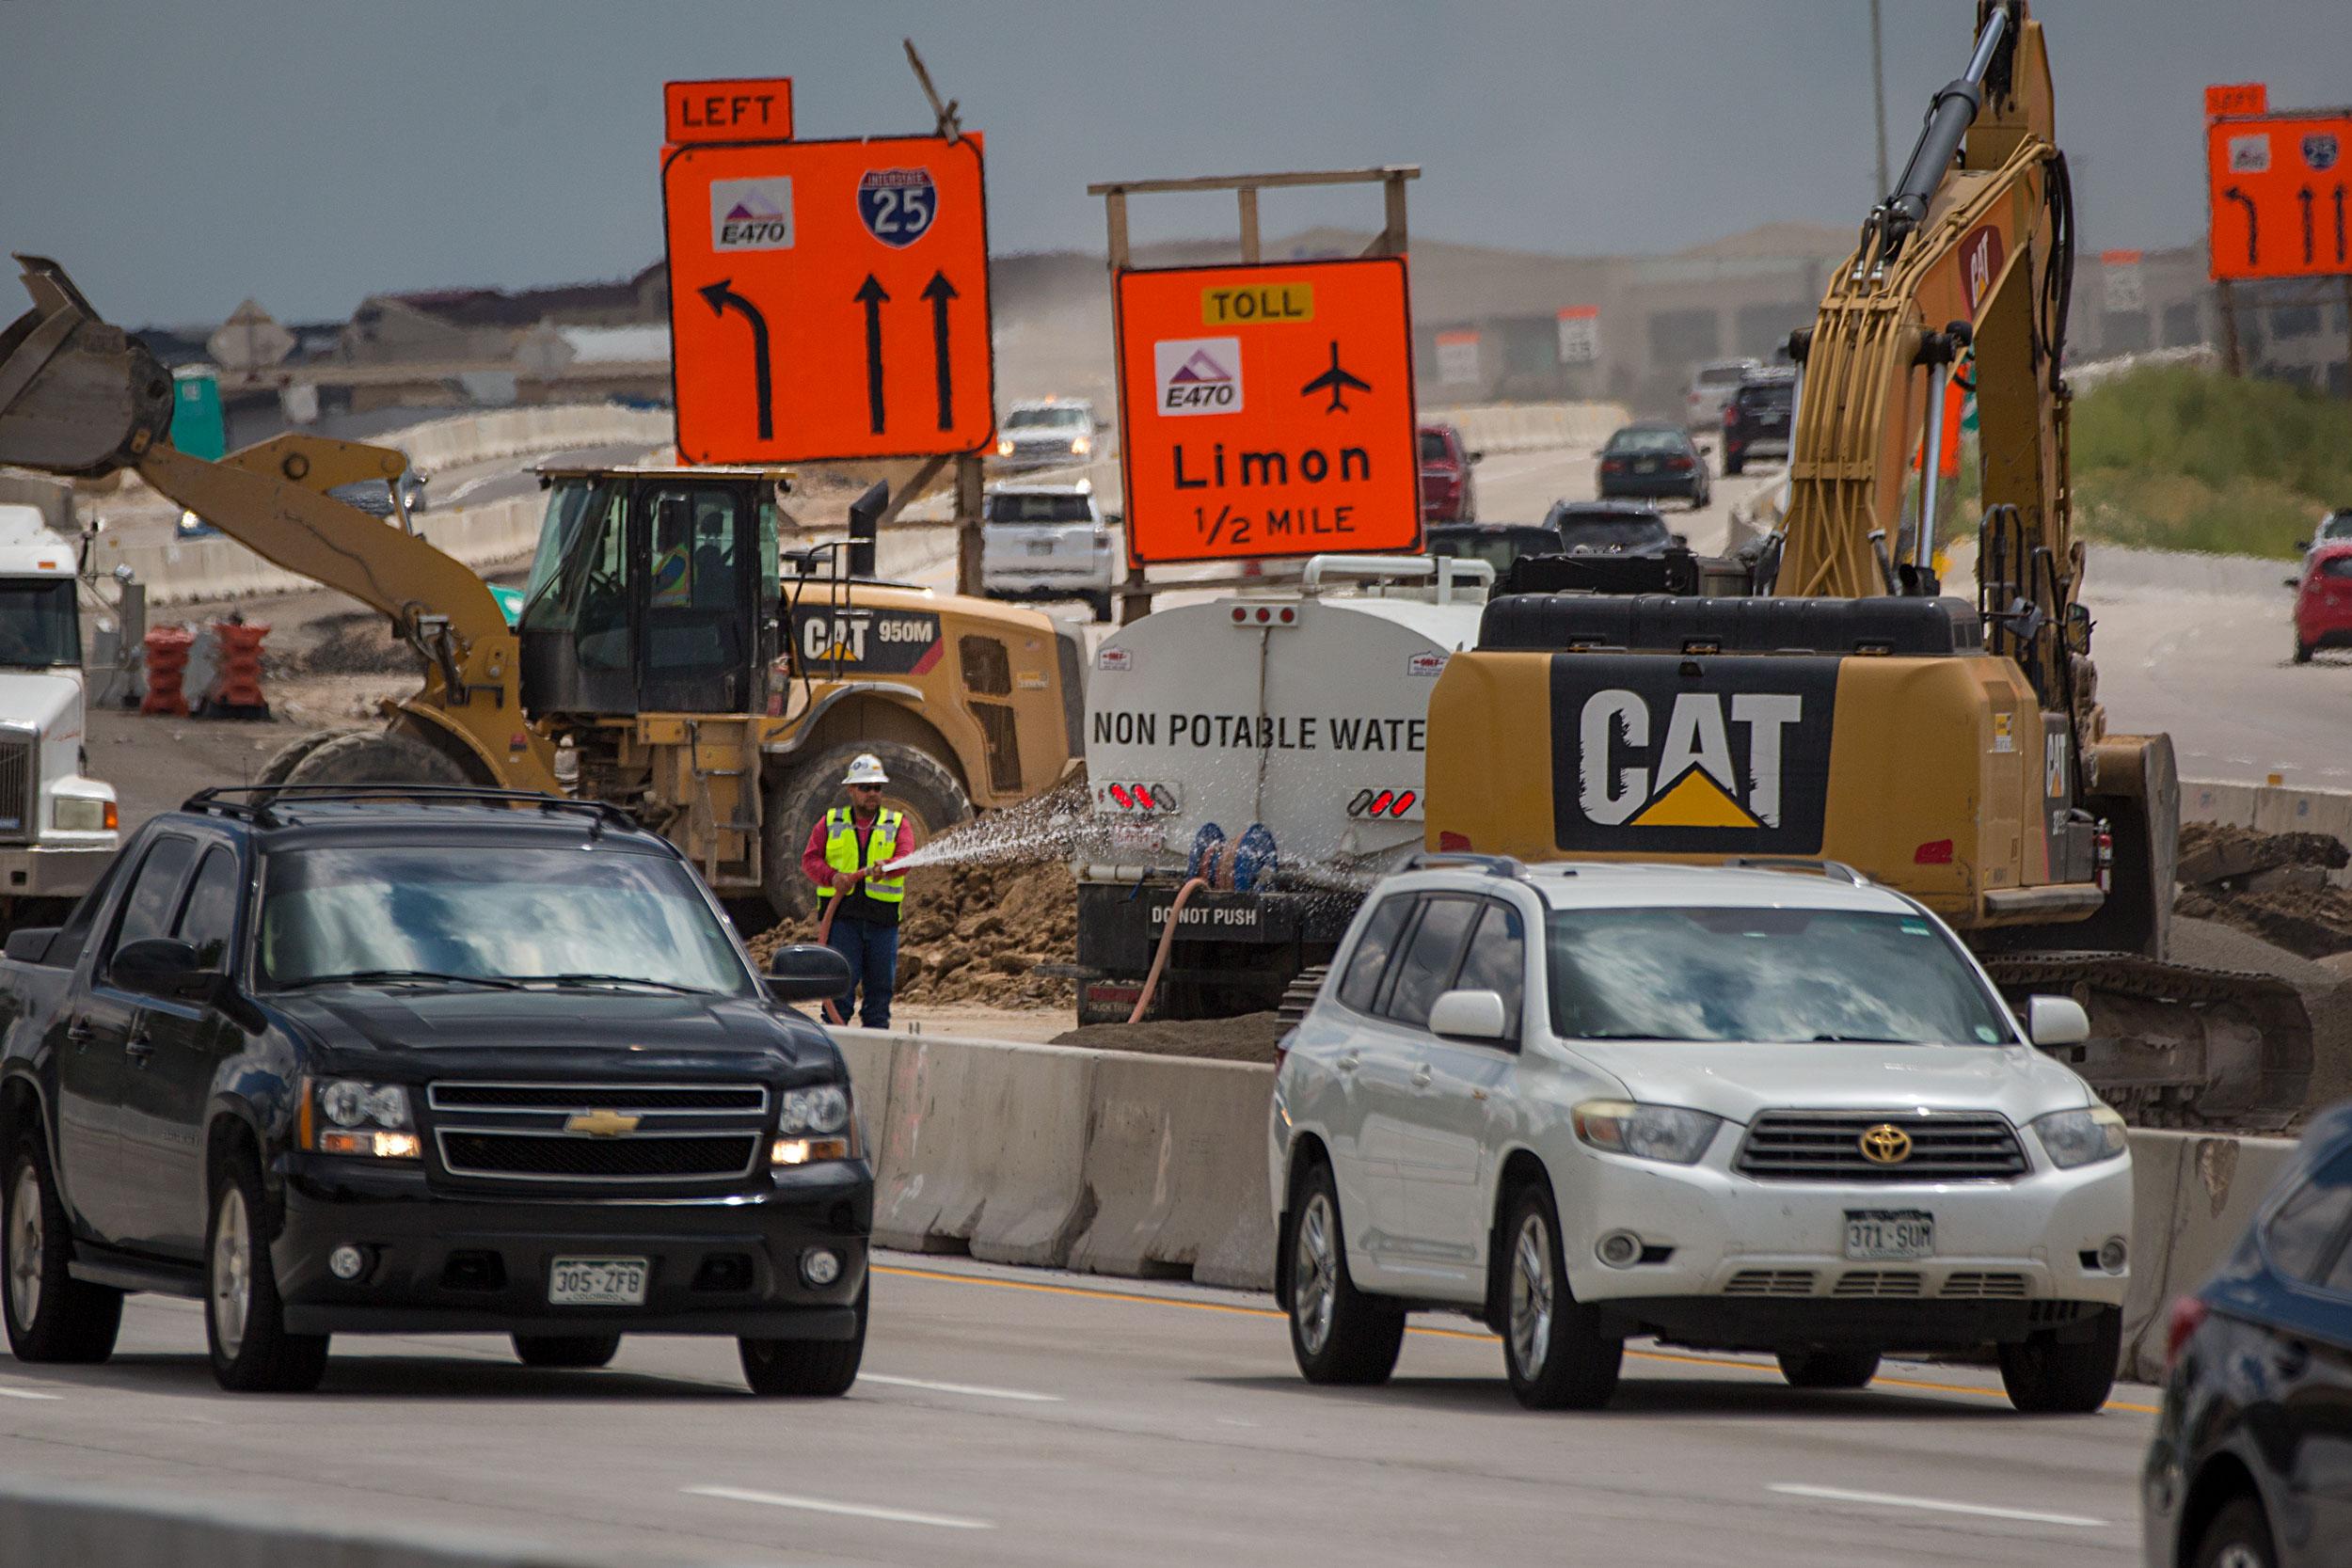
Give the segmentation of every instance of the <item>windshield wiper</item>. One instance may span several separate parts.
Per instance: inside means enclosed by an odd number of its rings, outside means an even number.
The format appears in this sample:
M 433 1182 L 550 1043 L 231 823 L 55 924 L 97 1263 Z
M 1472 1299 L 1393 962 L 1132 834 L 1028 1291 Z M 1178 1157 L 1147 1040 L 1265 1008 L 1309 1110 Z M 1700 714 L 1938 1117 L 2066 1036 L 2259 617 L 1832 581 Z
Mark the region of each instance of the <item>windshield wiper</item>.
M 1669 1037 L 1649 1033 L 1632 1032 L 1585 1032 L 1572 1037 L 1578 1039 L 1591 1041 L 1657 1041 L 1665 1039 Z
M 279 989 L 292 990 L 336 984 L 364 984 L 396 981 L 437 982 L 466 984 L 510 990 L 520 989 L 518 983 L 511 979 L 416 969 L 385 968 L 310 976 L 290 982 Z
M 707 990 L 643 976 L 579 972 L 516 977 L 513 983 L 520 985 L 542 984 L 559 986 L 614 985 L 639 985 L 687 995 L 705 995 L 717 994 Z
M 1917 1041 L 1901 1037 L 1832 1033 L 1817 1033 L 1811 1037 L 1811 1042 L 1843 1043 L 1921 1043 Z

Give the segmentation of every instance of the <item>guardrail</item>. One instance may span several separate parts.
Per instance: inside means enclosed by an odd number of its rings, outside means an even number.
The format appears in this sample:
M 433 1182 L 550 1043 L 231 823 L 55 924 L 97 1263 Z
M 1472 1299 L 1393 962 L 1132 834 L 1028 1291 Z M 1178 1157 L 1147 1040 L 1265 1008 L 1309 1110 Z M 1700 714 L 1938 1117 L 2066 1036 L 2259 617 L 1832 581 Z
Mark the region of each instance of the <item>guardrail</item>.
M 1271 1068 L 1051 1046 L 834 1029 L 848 1062 L 878 1169 L 874 1234 L 879 1244 L 913 1251 L 965 1250 L 981 1259 L 1143 1278 L 1186 1272 L 1197 1282 L 1270 1291 L 1276 1246 L 1264 1156 Z M 2227 1257 L 2296 1147 L 2287 1140 L 2137 1130 L 2132 1134 L 2136 1207 L 2122 1371 L 2143 1380 L 2162 1377 L 2166 1316 L 2173 1297 L 2194 1291 Z
M 2184 782 L 2181 786 L 2183 820 L 2230 824 L 2272 833 L 2305 832 L 2329 833 L 2352 847 L 2352 792 L 2213 782 Z

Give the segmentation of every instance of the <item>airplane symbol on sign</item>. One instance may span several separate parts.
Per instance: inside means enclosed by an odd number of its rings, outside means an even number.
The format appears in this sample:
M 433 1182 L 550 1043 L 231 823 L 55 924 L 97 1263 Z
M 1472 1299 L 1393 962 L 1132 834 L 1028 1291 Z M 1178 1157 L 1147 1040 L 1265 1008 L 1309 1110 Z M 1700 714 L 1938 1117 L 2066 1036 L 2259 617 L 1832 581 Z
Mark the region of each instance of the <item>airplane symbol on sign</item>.
M 1335 340 L 1330 341 L 1330 369 L 1303 386 L 1299 394 L 1306 398 L 1319 391 L 1328 391 L 1330 400 L 1325 413 L 1348 411 L 1343 395 L 1346 389 L 1368 391 L 1373 389 L 1370 384 L 1344 371 L 1340 365 L 1338 345 Z

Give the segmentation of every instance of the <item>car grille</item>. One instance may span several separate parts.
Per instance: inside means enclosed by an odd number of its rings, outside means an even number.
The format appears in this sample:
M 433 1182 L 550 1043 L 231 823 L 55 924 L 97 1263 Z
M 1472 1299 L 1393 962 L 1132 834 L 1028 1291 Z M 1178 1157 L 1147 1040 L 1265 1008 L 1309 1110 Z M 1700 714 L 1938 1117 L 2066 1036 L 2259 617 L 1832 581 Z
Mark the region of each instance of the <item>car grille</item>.
M 1915 1271 L 1852 1271 L 1840 1275 L 1832 1289 L 1833 1297 L 1917 1297 L 1921 1292 L 1921 1276 Z
M 1814 1274 L 1805 1270 L 1744 1270 L 1735 1275 L 1726 1284 L 1724 1291 L 1724 1295 L 1754 1297 L 1778 1297 L 1807 1296 L 1813 1293 Z
M 2012 1180 L 2026 1173 L 2026 1160 L 2014 1132 L 2005 1118 L 1994 1114 L 1915 1114 L 1825 1112 L 1772 1112 L 1758 1116 L 1751 1125 L 1733 1164 L 1737 1173 L 1759 1180 L 1910 1183 L 1939 1181 Z M 1884 1124 L 1897 1128 L 1910 1138 L 1909 1157 L 1896 1164 L 1878 1164 L 1863 1155 L 1861 1140 L 1864 1133 Z
M 1956 1271 L 1946 1277 L 1940 1292 L 1946 1298 L 2022 1299 L 2027 1295 L 2027 1281 L 2023 1274 L 1976 1271 Z
M 20 727 L 0 728 L 0 843 L 25 843 L 35 836 L 38 827 L 39 785 L 38 736 Z
M 755 1171 L 771 1122 L 771 1091 L 758 1084 L 628 1085 L 584 1083 L 445 1082 L 429 1085 L 426 1097 L 441 1167 L 451 1177 L 470 1180 L 659 1185 L 738 1181 Z M 580 1117 L 634 1119 L 625 1130 L 580 1131 L 566 1125 Z

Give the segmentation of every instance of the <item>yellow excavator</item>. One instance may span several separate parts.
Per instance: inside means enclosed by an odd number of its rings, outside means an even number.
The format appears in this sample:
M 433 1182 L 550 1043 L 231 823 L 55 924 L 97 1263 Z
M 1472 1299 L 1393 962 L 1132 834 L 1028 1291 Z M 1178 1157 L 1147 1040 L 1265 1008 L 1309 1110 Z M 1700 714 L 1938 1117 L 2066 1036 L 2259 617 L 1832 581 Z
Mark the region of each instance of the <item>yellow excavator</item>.
M 856 753 L 876 752 L 892 780 L 885 801 L 916 819 L 926 841 L 968 815 L 1050 789 L 1076 765 L 1083 705 L 1078 635 L 1042 613 L 874 579 L 874 531 L 887 493 L 878 484 L 852 508 L 850 540 L 798 551 L 779 549 L 780 505 L 791 477 L 780 468 L 639 467 L 542 469 L 549 501 L 521 611 L 512 626 L 480 575 L 413 532 L 404 513 L 377 518 L 326 494 L 355 481 L 397 481 L 406 458 L 390 449 L 291 433 L 209 462 L 170 446 L 173 380 L 142 343 L 103 321 L 54 261 L 19 256 L 34 308 L 0 334 L 0 463 L 67 476 L 101 476 L 126 468 L 272 563 L 349 594 L 385 615 L 422 659 L 422 689 L 387 708 L 383 729 L 306 736 L 270 761 L 262 783 L 480 784 L 574 795 L 618 803 L 680 846 L 748 930 L 814 903 L 799 863 L 802 846 Z
M 2010 995 L 2071 992 L 2091 1011 L 2092 1039 L 2068 1053 L 2112 1104 L 2146 1125 L 2277 1125 L 2300 1107 L 2312 1068 L 2311 1022 L 2294 988 L 2272 978 L 2193 970 L 2167 961 L 2180 794 L 2169 737 L 2111 732 L 2097 694 L 2083 551 L 2071 528 L 2063 353 L 2074 253 L 2071 198 L 2042 27 L 2022 0 L 1979 0 L 1975 42 L 1965 72 L 1937 93 L 1898 187 L 1871 211 L 1854 251 L 1834 275 L 1814 325 L 1790 340 L 1798 368 L 1787 510 L 1740 595 L 1505 592 L 1486 611 L 1478 646 L 1452 658 L 1431 699 L 1425 809 L 1429 847 L 1534 857 L 1799 863 L 1835 874 L 1849 866 L 1915 896 L 1963 933 Z M 1944 595 L 1934 562 L 1971 544 L 1938 539 L 1946 416 L 1955 359 L 1972 363 L 1982 451 L 1974 601 Z M 1520 574 L 1515 586 L 1570 587 L 1574 562 Z

